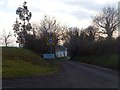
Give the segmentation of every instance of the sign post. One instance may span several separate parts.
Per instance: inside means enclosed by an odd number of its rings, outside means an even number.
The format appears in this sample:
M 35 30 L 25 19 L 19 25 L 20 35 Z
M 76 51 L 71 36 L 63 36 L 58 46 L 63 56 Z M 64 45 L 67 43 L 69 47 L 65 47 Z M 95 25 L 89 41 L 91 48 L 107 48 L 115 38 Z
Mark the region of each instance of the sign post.
M 55 55 L 53 54 L 45 54 L 44 53 L 43 58 L 48 60 L 49 63 L 50 61 L 51 67 L 51 68 L 54 67 L 54 63 Z
M 52 49 L 53 49 L 52 45 L 53 47 L 55 45 L 55 41 L 53 37 L 52 38 L 52 34 L 51 33 L 48 39 L 47 37 L 47 44 L 50 48 L 50 53 L 49 54 L 45 54 L 44 53 L 43 58 L 48 60 L 49 63 L 50 61 L 51 67 L 51 69 L 54 65 L 54 63 L 55 55 Z

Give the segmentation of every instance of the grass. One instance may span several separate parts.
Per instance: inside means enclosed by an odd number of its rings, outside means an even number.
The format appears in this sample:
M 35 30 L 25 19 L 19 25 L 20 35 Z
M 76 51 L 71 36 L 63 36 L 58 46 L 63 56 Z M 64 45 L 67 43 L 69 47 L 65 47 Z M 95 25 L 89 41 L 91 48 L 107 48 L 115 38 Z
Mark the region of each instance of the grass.
M 118 69 L 118 55 L 103 55 L 105 56 L 101 56 L 97 57 L 99 56 L 85 57 L 77 57 L 73 58 L 73 60 L 82 62 L 90 64 L 92 64 L 100 66 L 109 68 L 114 69 Z
M 46 75 L 56 72 L 58 72 L 60 69 L 59 65 L 56 63 L 55 62 L 55 66 L 51 68 L 50 62 L 49 64 L 46 60 L 44 60 L 40 57 L 31 51 L 26 49 L 14 48 L 2 48 L 2 53 L 3 51 L 2 56 L 2 77 L 5 78 L 11 78 L 22 77 L 31 76 Z
M 33 64 L 38 64 L 43 65 L 47 63 L 42 59 L 42 58 L 31 51 L 26 49 L 18 48 L 12 48 L 8 47 L 10 48 L 2 48 L 2 57 L 3 61 L 6 60 L 21 60 L 29 62 Z
M 57 71 L 57 68 L 46 67 L 42 67 L 38 65 L 34 65 L 29 63 L 25 61 L 19 60 L 14 61 L 12 60 L 6 60 L 3 64 L 3 69 L 2 67 L 3 71 L 3 78 L 7 78 L 20 77 L 27 76 L 31 76 L 36 75 L 34 76 L 39 75 L 46 75 L 54 72 Z

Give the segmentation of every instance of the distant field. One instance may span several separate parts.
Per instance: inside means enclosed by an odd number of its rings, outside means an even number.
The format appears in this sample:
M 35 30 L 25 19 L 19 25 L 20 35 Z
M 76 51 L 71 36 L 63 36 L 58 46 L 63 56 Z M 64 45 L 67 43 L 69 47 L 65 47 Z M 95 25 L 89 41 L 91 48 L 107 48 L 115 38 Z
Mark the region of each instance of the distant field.
M 54 66 L 54 67 L 51 68 L 50 62 L 49 64 L 48 62 L 44 60 L 40 57 L 31 51 L 26 49 L 16 48 L 2 48 L 2 77 L 5 78 L 13 78 L 18 77 L 31 76 L 51 74 L 51 73 L 58 72 L 60 69 L 59 65 L 56 62 Z
M 118 55 L 107 55 L 103 56 L 99 56 L 85 57 L 76 57 L 71 60 L 83 62 L 85 63 L 92 64 L 100 66 L 109 68 L 114 69 L 118 69 Z

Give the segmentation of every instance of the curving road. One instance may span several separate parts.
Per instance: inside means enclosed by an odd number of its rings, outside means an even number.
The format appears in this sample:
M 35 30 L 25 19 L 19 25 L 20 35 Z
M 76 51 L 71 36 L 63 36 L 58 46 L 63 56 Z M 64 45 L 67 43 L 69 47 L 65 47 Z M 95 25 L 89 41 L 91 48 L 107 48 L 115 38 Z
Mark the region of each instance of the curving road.
M 54 74 L 45 76 L 38 76 L 22 78 L 11 79 L 3 80 L 2 84 L 3 88 L 118 88 L 118 73 L 116 71 L 108 69 L 95 66 L 82 63 L 78 62 L 69 61 L 65 61 L 61 60 L 59 62 L 62 68 L 62 71 L 59 73 Z

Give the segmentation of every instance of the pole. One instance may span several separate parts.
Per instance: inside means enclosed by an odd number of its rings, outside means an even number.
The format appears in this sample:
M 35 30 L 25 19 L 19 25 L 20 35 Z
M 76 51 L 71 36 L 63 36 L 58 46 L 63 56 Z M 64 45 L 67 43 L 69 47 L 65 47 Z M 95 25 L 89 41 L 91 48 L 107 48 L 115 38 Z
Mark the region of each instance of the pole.
M 52 59 L 50 60 L 51 68 L 53 68 L 53 60 Z M 50 54 L 52 54 L 52 45 L 50 43 Z
M 50 52 L 52 55 L 52 45 L 50 45 Z

